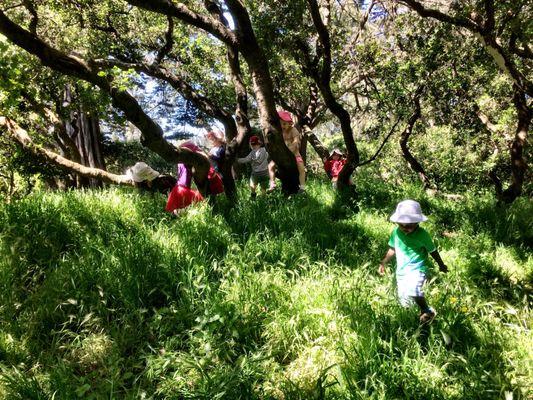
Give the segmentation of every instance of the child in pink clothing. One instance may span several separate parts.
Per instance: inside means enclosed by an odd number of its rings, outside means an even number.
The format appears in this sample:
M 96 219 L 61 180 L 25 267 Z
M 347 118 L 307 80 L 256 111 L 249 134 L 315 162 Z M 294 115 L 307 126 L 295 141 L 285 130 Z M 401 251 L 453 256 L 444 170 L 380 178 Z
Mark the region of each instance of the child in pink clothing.
M 192 169 L 187 165 L 182 163 L 178 163 L 177 168 L 177 175 L 178 179 L 175 186 L 169 194 L 166 207 L 166 211 L 171 212 L 177 215 L 179 211 L 187 207 L 192 204 L 203 200 L 203 197 L 197 190 L 191 189 L 192 177 Z M 179 147 L 183 147 L 195 152 L 201 152 L 200 148 L 191 142 L 185 142 Z
M 220 172 L 219 164 L 223 161 L 225 155 L 226 149 L 226 141 L 222 132 L 216 129 L 215 129 L 206 133 L 206 138 L 211 142 L 213 146 L 209 151 L 208 156 L 215 171 Z

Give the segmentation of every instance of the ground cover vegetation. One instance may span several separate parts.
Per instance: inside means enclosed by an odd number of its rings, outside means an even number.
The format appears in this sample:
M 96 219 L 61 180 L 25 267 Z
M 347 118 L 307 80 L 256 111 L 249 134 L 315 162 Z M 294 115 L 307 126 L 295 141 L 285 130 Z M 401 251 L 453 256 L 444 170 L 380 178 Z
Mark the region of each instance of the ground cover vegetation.
M 1 275 L 0 390 L 4 399 L 65 398 L 265 398 L 292 399 L 327 398 L 430 398 L 453 399 L 478 398 L 527 398 L 532 395 L 531 346 L 531 282 L 533 267 L 531 254 L 532 222 L 520 216 L 531 213 L 531 203 L 523 199 L 507 209 L 498 207 L 489 193 L 469 193 L 460 201 L 428 196 L 417 183 L 392 187 L 371 179 L 362 179 L 360 212 L 346 210 L 341 219 L 335 211 L 335 198 L 326 181 L 313 181 L 306 197 L 285 198 L 277 195 L 242 201 L 234 208 L 222 199 L 212 208 L 206 204 L 193 207 L 177 221 L 162 211 L 165 197 L 117 189 L 60 193 L 37 193 L 1 208 Z M 393 225 L 386 220 L 398 199 L 419 198 L 431 219 L 426 228 L 434 234 L 451 272 L 433 277 L 427 293 L 439 316 L 428 329 L 419 328 L 416 311 L 398 306 L 391 277 L 380 278 L 375 271 Z

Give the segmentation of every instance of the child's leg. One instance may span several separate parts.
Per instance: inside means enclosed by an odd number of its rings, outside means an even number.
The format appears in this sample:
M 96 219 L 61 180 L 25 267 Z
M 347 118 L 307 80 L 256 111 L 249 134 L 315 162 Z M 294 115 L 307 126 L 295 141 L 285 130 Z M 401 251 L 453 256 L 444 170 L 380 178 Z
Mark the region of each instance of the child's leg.
M 427 303 L 425 297 L 421 296 L 415 296 L 417 297 L 412 297 L 413 301 L 419 306 L 421 313 L 423 313 L 431 310 L 431 309 Z
M 269 186 L 269 177 L 267 176 L 263 177 L 262 175 L 258 183 L 260 190 L 263 195 L 267 193 L 267 190 Z
M 414 292 L 411 295 L 412 299 L 418 306 L 420 310 L 420 323 L 426 324 L 432 321 L 435 317 L 436 313 L 428 304 L 425 298 L 423 291 L 423 286 L 425 282 L 425 274 L 421 272 L 418 274 L 414 288 Z
M 406 275 L 399 277 L 397 275 L 398 295 L 401 304 L 406 307 L 414 302 L 420 309 L 421 314 L 420 318 L 421 322 L 428 322 L 435 317 L 435 311 L 428 305 L 423 292 L 423 288 L 426 278 L 425 273 L 421 271 L 414 271 Z
M 256 191 L 257 183 L 254 177 L 255 176 L 251 176 L 249 184 L 250 184 L 251 194 L 251 198 L 255 198 L 256 196 Z
M 414 297 L 413 299 L 418 306 L 419 306 L 421 311 L 419 319 L 421 324 L 427 324 L 429 323 L 435 318 L 436 314 L 435 310 L 428 305 L 424 297 Z
M 305 190 L 306 185 L 305 180 L 306 174 L 305 170 L 305 166 L 301 157 L 298 157 L 299 159 L 297 163 L 297 167 L 299 172 L 299 180 L 300 188 L 303 190 Z
M 274 161 L 270 161 L 268 165 L 268 169 L 270 184 L 270 190 L 274 189 L 276 187 L 275 178 L 276 165 Z

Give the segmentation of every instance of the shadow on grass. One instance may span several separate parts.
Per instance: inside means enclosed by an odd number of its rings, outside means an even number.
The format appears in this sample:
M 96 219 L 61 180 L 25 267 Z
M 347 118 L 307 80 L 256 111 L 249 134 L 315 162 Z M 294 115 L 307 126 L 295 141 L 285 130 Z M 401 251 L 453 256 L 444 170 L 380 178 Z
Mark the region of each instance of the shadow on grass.
M 352 393 L 359 393 L 361 397 L 370 396 L 376 392 L 388 398 L 426 399 L 430 398 L 489 398 L 492 393 L 500 393 L 503 387 L 512 388 L 511 379 L 505 373 L 507 365 L 503 355 L 506 351 L 501 344 L 503 339 L 491 334 L 491 326 L 478 323 L 477 327 L 465 314 L 453 314 L 452 310 L 443 309 L 438 317 L 431 325 L 419 326 L 417 309 L 404 309 L 397 305 L 389 304 L 385 311 L 377 312 L 363 300 L 366 293 L 339 298 L 338 309 L 348 320 L 357 340 L 348 347 L 343 349 L 346 361 L 341 368 L 343 376 Z M 458 393 L 455 397 L 451 393 L 447 385 L 452 381 Z M 450 345 L 446 344 L 442 334 L 444 329 L 452 339 Z M 424 365 L 430 368 L 427 373 L 420 372 Z M 430 378 L 430 373 L 435 374 L 438 380 L 434 381 Z
M 468 279 L 472 282 L 472 286 L 476 288 L 480 297 L 488 301 L 501 300 L 520 307 L 527 307 L 533 300 L 533 287 L 530 279 L 525 281 L 514 279 L 507 274 L 497 265 L 493 261 L 481 258 L 472 258 L 468 260 L 466 267 Z
M 340 266 L 344 265 L 353 268 L 367 261 L 376 260 L 381 256 L 385 245 L 382 237 L 376 238 L 375 233 L 358 224 L 354 224 L 352 219 L 357 213 L 357 205 L 351 197 L 335 196 L 333 205 L 325 204 L 318 201 L 311 195 L 298 195 L 287 198 L 278 193 L 265 196 L 258 196 L 256 200 L 243 199 L 235 208 L 218 207 L 215 212 L 223 218 L 237 241 L 248 252 L 255 252 L 264 265 L 282 262 L 288 269 L 297 268 L 300 258 L 305 258 L 307 263 L 322 262 L 328 260 L 331 264 Z M 328 184 L 327 190 L 331 190 Z
M 2 303 L 10 306 L 2 308 L 2 323 L 17 335 L 24 336 L 36 354 L 56 351 L 55 346 L 62 346 L 65 335 L 82 335 L 89 331 L 104 331 L 120 349 L 121 354 L 130 356 L 144 351 L 147 343 L 156 342 L 158 337 L 171 334 L 179 335 L 197 324 L 196 317 L 203 312 L 218 282 L 218 273 L 211 268 L 212 259 L 224 257 L 228 247 L 226 239 L 215 229 L 193 229 L 194 221 L 174 221 L 159 211 L 164 223 L 147 220 L 137 209 L 127 210 L 123 204 L 116 207 L 107 207 L 105 201 L 97 202 L 68 193 L 59 202 L 48 199 L 34 199 L 28 203 L 20 202 L 6 208 L 3 217 L 2 246 L 11 252 L 11 258 L 3 260 Z M 175 249 L 165 243 L 165 234 L 175 228 L 185 230 L 174 243 L 181 249 Z M 152 216 L 158 214 L 150 200 L 141 196 L 138 201 L 141 210 Z M 156 323 L 165 314 L 165 324 Z M 172 308 L 177 311 L 166 313 L 162 310 Z M 162 238 L 157 235 L 158 230 L 162 232 Z

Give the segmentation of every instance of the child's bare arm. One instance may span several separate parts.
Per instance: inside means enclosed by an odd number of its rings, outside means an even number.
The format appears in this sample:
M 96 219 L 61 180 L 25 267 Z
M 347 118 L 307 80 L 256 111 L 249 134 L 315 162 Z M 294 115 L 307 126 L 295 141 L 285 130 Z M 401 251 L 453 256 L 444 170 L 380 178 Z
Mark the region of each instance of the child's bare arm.
M 252 158 L 253 151 L 246 156 L 247 157 L 241 158 L 237 158 L 237 162 L 240 163 L 249 163 L 251 160 L 251 156 Z
M 440 271 L 443 272 L 447 272 L 448 270 L 448 268 L 444 263 L 438 251 L 436 250 L 431 253 L 430 254 L 435 261 L 439 266 Z
M 378 272 L 380 275 L 384 275 L 385 273 L 385 266 L 392 258 L 395 254 L 395 249 L 391 247 L 389 247 L 389 248 L 383 259 L 380 263 L 379 267 Z

